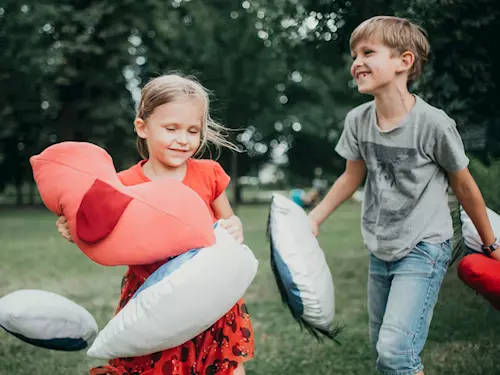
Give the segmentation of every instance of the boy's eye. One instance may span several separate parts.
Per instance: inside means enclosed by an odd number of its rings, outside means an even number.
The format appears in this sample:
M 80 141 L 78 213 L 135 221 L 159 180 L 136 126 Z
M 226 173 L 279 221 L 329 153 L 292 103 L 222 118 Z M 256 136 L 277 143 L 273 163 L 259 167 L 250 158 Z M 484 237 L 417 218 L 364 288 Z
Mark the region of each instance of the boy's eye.
M 166 130 L 169 131 L 174 131 L 177 129 L 174 127 L 166 127 Z
M 364 51 L 365 55 L 368 55 L 373 53 L 373 50 L 368 50 Z

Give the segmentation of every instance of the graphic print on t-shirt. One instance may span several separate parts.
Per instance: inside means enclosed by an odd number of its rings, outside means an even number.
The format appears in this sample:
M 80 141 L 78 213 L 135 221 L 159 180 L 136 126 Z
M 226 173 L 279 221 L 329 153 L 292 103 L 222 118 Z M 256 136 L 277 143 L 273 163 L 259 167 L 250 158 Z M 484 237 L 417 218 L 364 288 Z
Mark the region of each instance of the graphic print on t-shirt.
M 399 228 L 398 224 L 403 223 L 413 209 L 416 201 L 412 187 L 414 176 L 411 170 L 417 166 L 417 150 L 413 148 L 396 147 L 386 146 L 371 142 L 362 142 L 361 146 L 365 157 L 368 173 L 365 187 L 367 190 L 363 223 L 364 228 L 382 241 L 393 240 L 399 237 L 403 228 Z M 392 227 L 390 231 L 386 231 L 388 227 Z M 378 230 L 384 228 L 385 230 Z

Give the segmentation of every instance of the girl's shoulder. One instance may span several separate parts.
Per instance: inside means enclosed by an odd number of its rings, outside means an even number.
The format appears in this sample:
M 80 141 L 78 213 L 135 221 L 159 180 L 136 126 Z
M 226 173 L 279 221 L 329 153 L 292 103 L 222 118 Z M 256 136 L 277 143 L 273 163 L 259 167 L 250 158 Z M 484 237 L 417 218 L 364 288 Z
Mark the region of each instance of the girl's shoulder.
M 225 189 L 230 182 L 230 178 L 219 163 L 213 160 L 205 159 L 190 159 L 189 161 L 187 174 L 184 181 L 189 186 L 198 191 L 201 196 L 206 195 L 200 192 L 204 190 L 206 194 L 210 196 L 210 201 L 216 199 Z
M 142 169 L 142 165 L 146 162 L 143 160 L 138 163 L 118 173 L 118 177 L 121 182 L 126 186 L 131 186 L 139 184 L 145 182 L 150 181 L 145 175 Z
M 225 172 L 221 165 L 216 161 L 209 159 L 189 159 L 189 171 L 194 173 L 207 175 L 205 176 L 210 177 L 216 177 L 220 174 Z

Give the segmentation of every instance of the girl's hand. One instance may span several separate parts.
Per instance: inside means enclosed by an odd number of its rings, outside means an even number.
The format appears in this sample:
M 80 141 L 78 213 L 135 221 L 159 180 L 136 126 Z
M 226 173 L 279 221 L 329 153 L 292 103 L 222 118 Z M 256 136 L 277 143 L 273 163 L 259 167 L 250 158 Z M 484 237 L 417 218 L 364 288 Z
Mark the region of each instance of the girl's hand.
M 239 218 L 235 215 L 234 215 L 226 219 L 223 219 L 220 221 L 223 228 L 225 228 L 228 232 L 239 244 L 243 244 L 244 238 L 243 233 L 243 229 L 242 224 Z
M 73 242 L 72 237 L 70 233 L 68 224 L 66 219 L 65 216 L 61 216 L 56 220 L 56 225 L 57 229 L 61 236 L 70 242 Z

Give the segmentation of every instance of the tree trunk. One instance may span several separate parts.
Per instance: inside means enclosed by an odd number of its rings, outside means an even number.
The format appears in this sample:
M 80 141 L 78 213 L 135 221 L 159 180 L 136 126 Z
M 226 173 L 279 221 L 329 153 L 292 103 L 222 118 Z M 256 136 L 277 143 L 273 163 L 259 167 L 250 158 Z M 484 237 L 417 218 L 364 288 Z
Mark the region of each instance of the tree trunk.
M 28 199 L 29 205 L 34 206 L 35 202 L 35 195 L 36 193 L 35 182 L 30 180 L 29 183 L 29 195 Z
M 235 214 L 237 210 L 242 201 L 242 196 L 241 187 L 239 183 L 238 166 L 238 156 L 236 152 L 232 152 L 231 157 L 231 173 L 233 193 L 232 202 L 232 207 Z
M 16 205 L 19 207 L 23 205 L 23 200 L 22 181 L 23 183 L 22 179 L 16 179 L 15 183 L 16 189 Z

